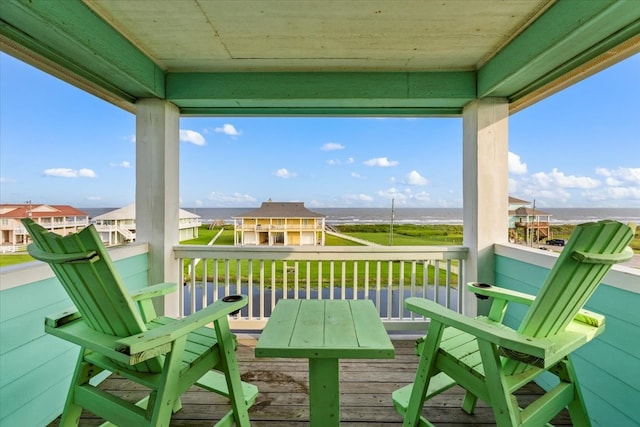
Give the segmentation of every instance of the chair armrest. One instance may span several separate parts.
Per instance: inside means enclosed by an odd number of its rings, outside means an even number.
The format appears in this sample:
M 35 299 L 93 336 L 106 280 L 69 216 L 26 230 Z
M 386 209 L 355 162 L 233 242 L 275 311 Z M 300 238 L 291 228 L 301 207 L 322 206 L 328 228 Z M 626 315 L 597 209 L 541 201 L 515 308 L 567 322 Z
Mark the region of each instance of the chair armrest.
M 63 316 L 68 321 L 62 322 L 61 326 L 51 326 L 55 322 L 50 322 L 48 318 L 45 324 L 45 332 L 93 351 L 119 362 L 130 365 L 136 364 L 148 359 L 165 354 L 171 351 L 171 343 L 164 344 L 148 350 L 143 354 L 129 355 L 119 351 L 119 342 L 122 338 L 98 332 L 90 328 L 84 319 L 80 317 L 73 320 Z
M 164 325 L 134 336 L 118 339 L 118 351 L 130 355 L 145 352 L 155 347 L 161 346 L 165 344 L 169 344 L 178 338 L 187 334 L 207 324 L 217 320 L 239 310 L 248 304 L 248 297 L 243 295 L 236 300 L 230 301 L 218 300 L 211 305 L 186 317 L 166 325 Z
M 485 297 L 491 297 L 497 299 L 501 299 L 510 302 L 514 302 L 526 305 L 531 305 L 535 299 L 535 296 L 528 294 L 484 283 L 471 282 L 467 284 L 467 289 L 471 292 L 477 295 L 481 295 Z
M 480 340 L 484 340 L 509 350 L 513 354 L 527 355 L 539 362 L 535 366 L 550 367 L 567 354 L 566 350 L 576 348 L 587 340 L 584 334 L 577 332 L 567 332 L 556 336 L 552 339 L 531 337 L 522 335 L 510 328 L 486 318 L 470 318 L 446 308 L 432 301 L 417 297 L 410 297 L 405 302 L 405 308 L 429 318 L 433 321 L 452 327 L 475 336 Z
M 172 293 L 177 290 L 177 283 L 166 282 L 145 287 L 135 291 L 130 294 L 130 297 L 135 301 L 140 301 Z

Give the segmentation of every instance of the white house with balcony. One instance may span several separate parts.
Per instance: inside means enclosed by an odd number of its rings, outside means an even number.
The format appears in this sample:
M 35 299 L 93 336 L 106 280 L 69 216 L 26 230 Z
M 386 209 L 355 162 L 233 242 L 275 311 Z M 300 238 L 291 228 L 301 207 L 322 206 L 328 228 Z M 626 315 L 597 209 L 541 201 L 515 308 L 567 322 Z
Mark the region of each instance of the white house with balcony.
M 91 219 L 103 242 L 109 246 L 125 244 L 136 240 L 136 226 L 135 203 L 97 216 Z M 180 241 L 192 239 L 198 237 L 199 226 L 201 225 L 200 216 L 180 208 L 179 213 L 179 229 Z
M 308 246 L 325 245 L 325 215 L 309 210 L 300 202 L 274 202 L 270 200 L 262 203 L 261 207 L 234 218 L 234 245 L 261 245 L 272 246 L 276 245 L 291 246 Z
M 0 205 L 0 224 L 2 245 L 12 247 L 27 243 L 28 239 L 28 234 L 20 221 L 24 218 L 31 218 L 46 229 L 61 235 L 73 233 L 89 225 L 89 218 L 87 213 L 68 205 L 59 205 L 37 204 L 26 203 L 24 204 L 4 204 Z
M 547 238 L 551 237 L 550 222 L 551 214 L 536 208 L 534 203 L 509 196 L 509 238 L 511 242 L 523 241 L 529 243 L 534 241 L 539 242 Z

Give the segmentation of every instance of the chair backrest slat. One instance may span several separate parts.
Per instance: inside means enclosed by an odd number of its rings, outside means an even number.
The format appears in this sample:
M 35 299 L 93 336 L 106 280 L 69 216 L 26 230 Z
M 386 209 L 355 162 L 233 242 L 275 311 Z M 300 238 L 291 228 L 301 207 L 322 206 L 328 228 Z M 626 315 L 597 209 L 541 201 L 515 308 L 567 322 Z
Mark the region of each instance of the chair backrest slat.
M 541 290 L 522 321 L 519 332 L 525 335 L 540 337 L 550 336 L 564 330 L 593 293 L 611 267 L 610 263 L 583 263 L 574 258 L 574 251 L 581 251 L 598 254 L 614 254 L 621 253 L 627 246 L 633 237 L 634 231 L 631 227 L 615 221 L 602 221 L 594 223 L 581 224 L 577 226 L 542 286 Z

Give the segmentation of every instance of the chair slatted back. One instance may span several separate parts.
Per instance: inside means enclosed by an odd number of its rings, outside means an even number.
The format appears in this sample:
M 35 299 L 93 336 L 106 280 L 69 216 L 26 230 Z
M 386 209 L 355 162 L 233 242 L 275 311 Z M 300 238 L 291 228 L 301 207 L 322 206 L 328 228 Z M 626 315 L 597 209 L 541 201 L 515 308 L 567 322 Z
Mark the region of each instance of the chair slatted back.
M 606 220 L 592 223 L 581 224 L 576 227 L 558 259 L 546 279 L 534 302 L 527 312 L 518 331 L 524 335 L 539 337 L 552 336 L 565 329 L 593 293 L 611 267 L 612 263 L 581 262 L 575 252 L 609 255 L 621 254 L 627 247 L 635 232 L 634 228 L 618 222 Z
M 35 258 L 48 263 L 89 327 L 97 331 L 111 336 L 126 337 L 144 332 L 147 330 L 138 309 L 128 293 L 106 249 L 100 239 L 93 225 L 86 228 L 77 233 L 63 236 L 48 231 L 30 219 L 21 220 L 34 241 L 28 248 L 31 255 Z M 161 372 L 162 358 L 154 358 L 145 362 L 126 368 L 142 372 Z M 63 255 L 74 255 L 71 261 Z

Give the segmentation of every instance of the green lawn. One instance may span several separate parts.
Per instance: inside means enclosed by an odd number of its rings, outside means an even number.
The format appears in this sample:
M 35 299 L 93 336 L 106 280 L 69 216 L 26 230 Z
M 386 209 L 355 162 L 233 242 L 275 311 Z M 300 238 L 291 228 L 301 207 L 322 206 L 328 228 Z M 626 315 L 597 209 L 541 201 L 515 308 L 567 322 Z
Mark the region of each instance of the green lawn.
M 34 261 L 34 259 L 29 255 L 25 253 L 17 253 L 13 254 L 0 254 L 0 267 L 4 267 Z

